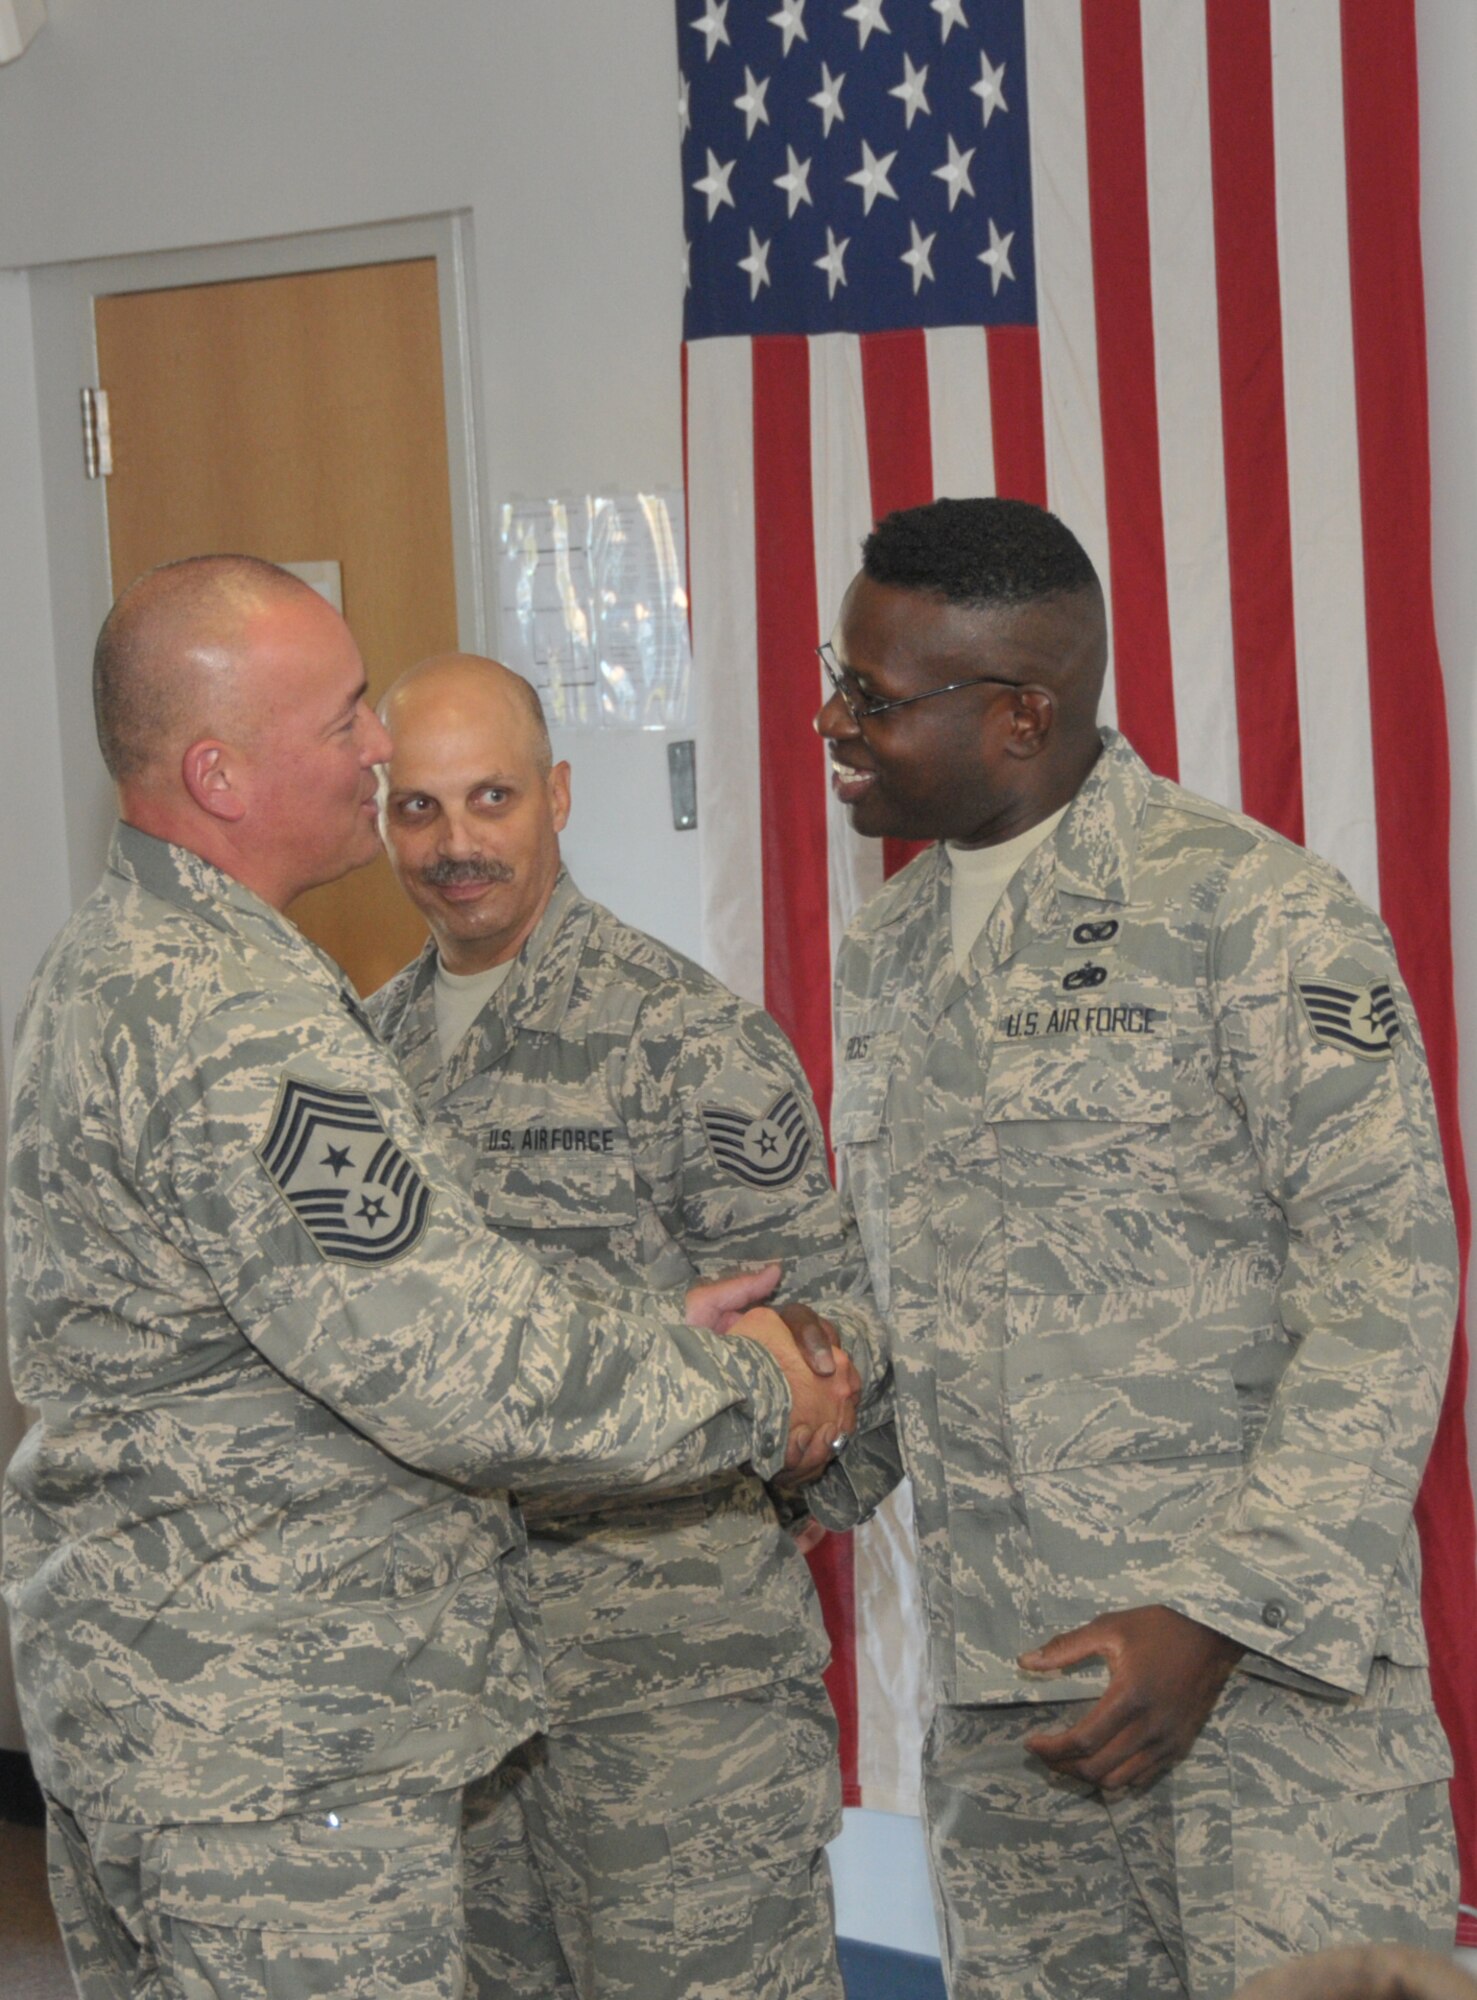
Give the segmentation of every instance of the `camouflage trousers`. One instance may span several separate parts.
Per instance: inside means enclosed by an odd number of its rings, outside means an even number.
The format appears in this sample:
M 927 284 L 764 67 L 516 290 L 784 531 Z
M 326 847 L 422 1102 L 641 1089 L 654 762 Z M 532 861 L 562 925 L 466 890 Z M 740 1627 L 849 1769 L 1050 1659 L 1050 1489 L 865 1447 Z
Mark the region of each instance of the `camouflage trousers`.
M 818 1678 L 599 1720 L 536 1739 L 468 1793 L 464 1835 L 470 1988 L 477 2000 L 842 2000 L 826 1844 L 840 1828 L 835 1720 Z
M 48 1800 L 48 1859 L 51 1893 L 80 2000 L 347 2000 L 460 2000 L 466 1989 L 461 1905 L 460 1791 L 445 1791 L 416 1798 L 372 1801 L 325 1814 L 256 1824 L 180 1825 L 160 1829 L 82 1821 Z
M 1083 1703 L 941 1709 L 935 1715 L 923 1758 L 923 1812 L 950 2000 L 1223 2000 L 1259 1970 L 1298 1955 L 1361 1939 L 1450 1950 L 1457 1907 L 1456 1855 L 1446 1789 L 1449 1755 L 1430 1706 L 1423 1670 L 1378 1662 L 1370 1687 L 1359 1701 L 1319 1700 L 1243 1673 L 1233 1676 L 1189 1756 L 1147 1790 L 1106 1797 L 1097 1789 L 1053 1775 L 1021 1746 L 1034 1728 L 1067 1725 Z

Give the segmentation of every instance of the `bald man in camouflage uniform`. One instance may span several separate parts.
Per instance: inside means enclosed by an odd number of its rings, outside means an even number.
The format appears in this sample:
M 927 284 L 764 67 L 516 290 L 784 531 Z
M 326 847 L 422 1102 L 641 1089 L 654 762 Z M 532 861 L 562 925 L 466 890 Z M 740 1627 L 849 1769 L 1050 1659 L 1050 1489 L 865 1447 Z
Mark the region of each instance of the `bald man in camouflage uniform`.
M 573 1292 L 486 1226 L 341 973 L 280 914 L 289 899 L 375 852 L 373 762 L 388 750 L 348 628 L 315 594 L 271 566 L 214 557 L 153 573 L 119 600 L 98 644 L 99 731 L 123 811 L 103 883 L 65 928 L 42 966 L 19 1028 L 7 1187 L 8 1313 L 14 1385 L 39 1416 L 7 1472 L 5 1576 L 22 1716 L 48 1810 L 53 1899 L 84 2000 L 213 1995 L 457 1997 L 463 1991 L 460 1790 L 541 1725 L 544 1707 L 515 1519 L 498 1487 L 571 1477 L 627 1487 L 650 1469 L 679 1484 L 747 1462 L 779 1470 L 791 1411 L 811 1429 L 840 1421 L 830 1389 L 812 1389 L 772 1314 L 739 1322 L 774 1351 L 680 1327 L 681 1310 L 647 1300 L 641 1321 Z
M 569 767 L 553 762 L 536 692 L 497 663 L 455 655 L 424 663 L 394 686 L 381 709 L 394 741 L 381 825 L 399 879 L 434 931 L 423 953 L 372 1000 L 372 1014 L 432 1115 L 474 1154 L 473 1196 L 497 1230 L 593 1285 L 677 1286 L 733 1266 L 781 1262 L 787 1289 L 826 1297 L 855 1357 L 869 1351 L 872 1323 L 847 1295 L 865 1283 L 859 1244 L 840 1216 L 810 1095 L 792 1052 L 773 1022 L 682 957 L 584 898 L 560 864 L 558 837 L 569 812 Z M 534 1599 L 544 1627 L 549 1735 L 473 1797 L 467 1841 L 469 1930 L 479 2000 L 543 2000 L 552 1995 L 651 2000 L 747 1993 L 775 2000 L 840 1995 L 825 1844 L 840 1827 L 834 1721 L 820 1677 L 828 1649 L 808 1571 L 759 1479 L 741 1472 L 656 1500 L 571 1491 L 524 1498 Z
M 837 967 L 838 1072 L 832 1136 L 893 1342 L 901 1458 L 913 1482 L 936 1714 L 924 1754 L 923 1807 L 953 2000 L 1109 2000 L 1122 1995 L 1220 2000 L 1263 1965 L 1332 1943 L 1367 1938 L 1449 1948 L 1456 1905 L 1446 1746 L 1430 1700 L 1412 1508 L 1441 1404 L 1455 1307 L 1456 1246 L 1418 1026 L 1385 929 L 1332 868 L 1251 822 L 1151 775 L 1122 738 L 1094 724 L 1107 647 L 1101 594 L 1087 557 L 1060 522 L 1019 502 L 944 502 L 889 517 L 869 540 L 828 656 L 835 691 L 819 715 L 839 794 L 859 832 L 939 840 L 867 905 L 848 933 Z M 863 1512 L 890 1475 L 885 1453 L 863 1450 L 835 1473 Z

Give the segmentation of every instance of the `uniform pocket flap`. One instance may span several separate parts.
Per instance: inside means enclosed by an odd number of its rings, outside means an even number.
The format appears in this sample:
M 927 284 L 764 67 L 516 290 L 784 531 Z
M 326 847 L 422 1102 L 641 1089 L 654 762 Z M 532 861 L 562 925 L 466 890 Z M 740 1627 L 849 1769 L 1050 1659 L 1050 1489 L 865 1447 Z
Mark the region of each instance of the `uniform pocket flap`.
M 1010 1414 L 1017 1461 L 1023 1472 L 1043 1473 L 1081 1465 L 1118 1460 L 1146 1463 L 1240 1455 L 1242 1438 L 1236 1392 L 1229 1375 L 1162 1372 L 1105 1376 L 1075 1382 L 1045 1381 L 1020 1387 L 1012 1394 Z
M 1037 1038 L 1017 1044 L 997 1043 L 991 1057 L 981 1112 L 987 1124 L 1072 1121 L 1091 1124 L 1164 1123 L 1171 1114 L 1172 1052 L 1167 1038 L 1157 1043 L 1146 1035 L 1095 1047 L 1081 1036 Z
M 489 1127 L 478 1154 L 475 1191 L 491 1225 L 538 1233 L 567 1229 L 609 1229 L 633 1224 L 638 1205 L 629 1145 L 620 1129 L 579 1125 L 531 1124 L 521 1127 Z

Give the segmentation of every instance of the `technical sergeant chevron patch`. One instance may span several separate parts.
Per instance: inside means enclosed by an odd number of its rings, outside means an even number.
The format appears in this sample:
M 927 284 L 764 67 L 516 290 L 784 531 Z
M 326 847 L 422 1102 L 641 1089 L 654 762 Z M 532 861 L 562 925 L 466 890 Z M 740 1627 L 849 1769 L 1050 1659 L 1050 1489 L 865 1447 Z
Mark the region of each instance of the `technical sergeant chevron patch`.
M 719 1107 L 703 1107 L 699 1113 L 715 1160 L 724 1170 L 749 1186 L 766 1190 L 786 1185 L 797 1177 L 810 1157 L 811 1141 L 803 1108 L 794 1090 L 787 1090 L 761 1115 Z

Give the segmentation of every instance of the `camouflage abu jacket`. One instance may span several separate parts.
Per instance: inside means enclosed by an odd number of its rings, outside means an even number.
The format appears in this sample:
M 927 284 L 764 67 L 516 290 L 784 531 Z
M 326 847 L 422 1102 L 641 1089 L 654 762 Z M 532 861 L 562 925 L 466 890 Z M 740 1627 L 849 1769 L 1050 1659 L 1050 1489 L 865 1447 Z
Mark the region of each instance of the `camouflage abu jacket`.
M 682 957 L 583 898 L 565 872 L 518 965 L 443 1067 L 434 1014 L 434 944 L 372 999 L 370 1012 L 433 1116 L 471 1149 L 476 1203 L 496 1230 L 593 1286 L 680 1288 L 697 1277 L 776 1259 L 784 1265 L 783 1293 L 826 1308 L 867 1381 L 879 1372 L 868 1301 L 849 1297 L 866 1284 L 859 1242 L 840 1215 L 810 1094 L 791 1048 L 771 1020 Z M 828 1649 L 807 1570 L 760 1480 L 737 1473 L 663 1498 L 610 1501 L 580 1490 L 525 1499 L 535 1600 L 546 1635 L 545 1670 L 555 1724 L 697 1698 L 821 1670 Z
M 489 1768 L 544 1721 L 514 1549 L 522 1538 L 497 1487 L 551 1477 L 632 1485 L 660 1453 L 665 1478 L 682 1484 L 753 1457 L 767 1475 L 782 1463 L 789 1402 L 778 1368 L 756 1347 L 683 1329 L 678 1306 L 636 1324 L 573 1294 L 520 1251 L 490 1233 L 338 970 L 276 913 L 195 856 L 122 827 L 101 886 L 65 928 L 40 970 L 18 1033 L 7 1206 L 10 1344 L 16 1392 L 40 1413 L 6 1477 L 6 1581 L 23 1715 L 41 1783 L 64 1803 L 97 1817 L 152 1822 L 269 1818 L 386 1791 L 451 1785 Z
M 1097 1691 L 1100 1673 L 1024 1682 L 1013 1661 L 1026 1648 L 1109 1609 L 1163 1601 L 1245 1643 L 1249 1669 L 1330 1692 L 1362 1690 L 1374 1655 L 1424 1662 L 1412 1505 L 1440 1407 L 1455 1309 L 1455 1242 L 1419 1030 L 1384 928 L 1332 868 L 1251 822 L 1153 777 L 1120 737 L 1105 731 L 1105 750 L 1057 831 L 1020 868 L 961 971 L 951 958 L 946 855 L 923 855 L 866 905 L 837 964 L 838 1070 L 833 1126 L 845 1197 L 858 1217 L 880 1306 L 892 1327 L 902 1455 L 914 1483 L 934 1688 L 951 1703 L 1049 1699 Z M 869 1452 L 859 1441 L 843 1467 L 864 1488 Z

